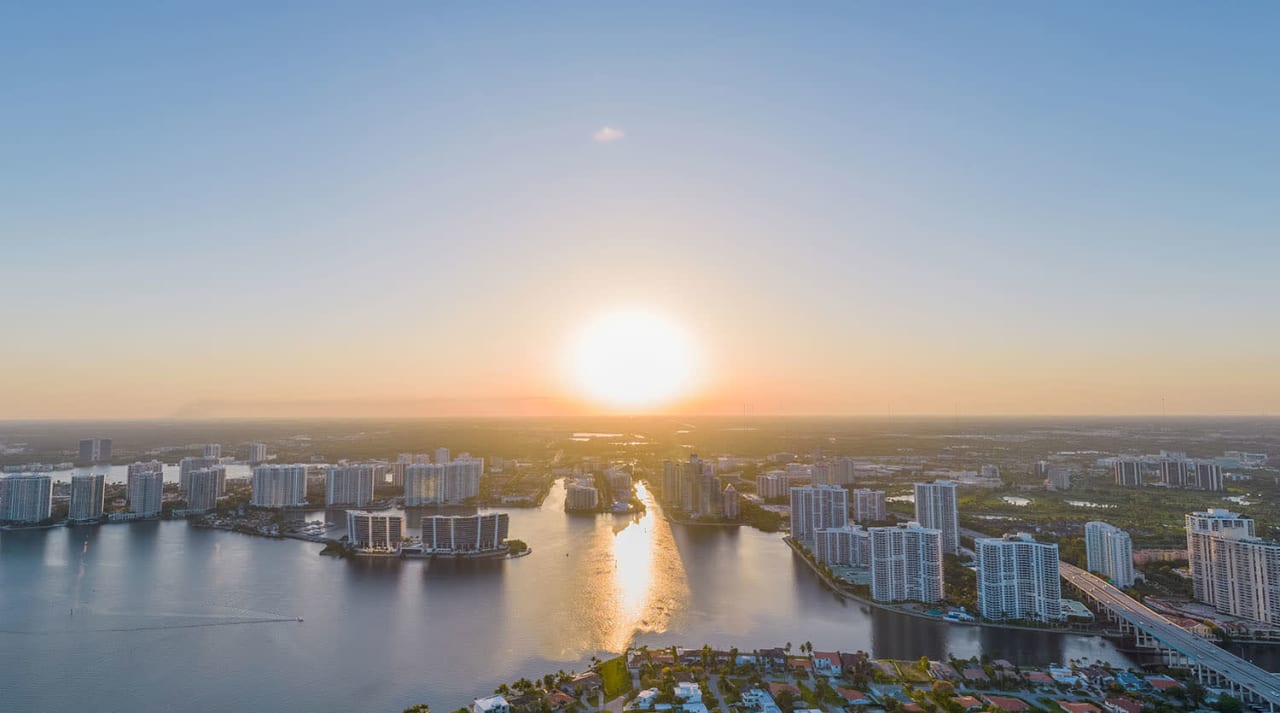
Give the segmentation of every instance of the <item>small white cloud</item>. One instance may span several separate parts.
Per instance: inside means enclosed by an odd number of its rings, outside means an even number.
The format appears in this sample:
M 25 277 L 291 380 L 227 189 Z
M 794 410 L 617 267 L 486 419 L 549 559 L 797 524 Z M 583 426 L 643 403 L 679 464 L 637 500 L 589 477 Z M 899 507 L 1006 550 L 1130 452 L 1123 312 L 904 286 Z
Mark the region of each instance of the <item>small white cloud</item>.
M 625 134 L 622 130 L 606 126 L 593 133 L 592 138 L 594 142 L 603 143 L 614 142 L 624 138 Z

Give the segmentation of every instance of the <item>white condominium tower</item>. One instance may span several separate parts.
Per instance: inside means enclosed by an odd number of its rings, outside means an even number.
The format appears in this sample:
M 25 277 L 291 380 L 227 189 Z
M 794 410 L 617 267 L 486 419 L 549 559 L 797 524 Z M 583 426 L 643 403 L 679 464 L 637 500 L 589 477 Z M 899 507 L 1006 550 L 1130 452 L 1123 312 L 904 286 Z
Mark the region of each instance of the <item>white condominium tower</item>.
M 938 529 L 924 528 L 915 522 L 891 527 L 875 527 L 868 530 L 870 545 L 871 588 L 872 597 L 878 601 L 906 601 L 937 602 L 944 597 L 943 570 L 943 535 Z
M 434 462 L 438 464 L 445 464 L 451 462 L 450 451 L 448 448 L 440 447 L 435 450 L 435 458 Z
M 221 458 L 221 444 L 211 444 L 203 445 L 203 455 L 205 458 L 209 458 L 217 460 Z
M 69 512 L 68 516 L 73 521 L 86 522 L 100 519 L 104 509 L 105 487 L 105 474 L 84 475 L 73 475 L 71 479 Z
M 852 458 L 843 457 L 813 464 L 812 470 L 812 480 L 814 484 L 821 484 L 842 486 L 854 484 L 857 461 Z
M 1114 461 L 1114 475 L 1116 484 L 1122 486 L 1136 487 L 1143 485 L 1142 474 L 1142 464 L 1140 460 L 1131 458 L 1121 458 Z
M 0 521 L 35 523 L 48 519 L 51 515 L 52 493 L 52 477 L 46 474 L 20 474 L 0 477 Z
M 855 523 L 864 524 L 872 522 L 879 522 L 885 520 L 887 516 L 885 495 L 885 491 L 875 491 L 863 488 L 852 491 L 854 502 L 853 507 Z
M 363 464 L 359 465 L 329 466 L 326 476 L 326 506 L 345 505 L 364 506 L 373 499 L 376 468 L 372 465 Z
M 306 505 L 306 465 L 260 465 L 253 468 L 251 505 L 264 508 L 280 508 Z
M 821 486 L 799 486 L 790 488 L 791 516 L 791 538 L 807 547 L 812 547 L 814 542 L 814 532 L 819 529 L 840 528 L 848 525 L 848 491 L 841 487 L 819 485 Z
M 267 447 L 265 443 L 255 442 L 249 444 L 248 453 L 248 462 L 251 464 L 258 464 L 267 461 Z
M 348 540 L 358 551 L 366 553 L 393 554 L 399 551 L 405 533 L 405 519 L 403 515 L 378 513 L 359 511 L 346 511 Z
M 859 526 L 848 526 L 837 528 L 826 528 L 815 530 L 815 544 L 813 550 L 814 555 L 817 560 L 829 566 L 843 566 L 866 567 L 870 566 L 870 541 L 868 532 Z
M 499 551 L 506 547 L 509 527 L 509 515 L 505 513 L 490 513 L 467 516 L 425 516 L 421 518 L 422 546 L 426 552 L 459 554 L 491 552 Z
M 417 463 L 406 466 L 404 483 L 405 503 L 406 507 L 435 504 L 459 503 L 479 495 L 479 482 L 483 469 L 483 460 L 478 458 L 460 458 L 446 463 Z
M 225 493 L 225 466 L 213 466 L 189 472 L 187 476 L 188 489 L 186 493 L 187 509 L 198 511 L 209 511 L 216 508 L 217 499 Z
M 977 581 L 979 607 L 982 617 L 991 620 L 1017 620 L 1056 621 L 1062 619 L 1061 590 L 1058 549 L 1057 544 L 1039 543 L 1025 533 L 995 538 L 982 538 L 975 541 L 978 558 Z
M 1222 509 L 1212 509 L 1187 515 L 1186 522 L 1189 558 L 1195 598 L 1214 607 L 1217 611 L 1271 625 L 1280 624 L 1280 544 L 1256 538 L 1253 520 Z
M 1118 587 L 1125 588 L 1133 585 L 1134 580 L 1132 544 L 1129 534 L 1105 522 L 1091 521 L 1084 525 L 1088 570 L 1102 575 Z
M 131 512 L 141 517 L 153 517 L 159 515 L 162 509 L 163 487 L 163 472 L 158 469 L 145 469 L 141 467 L 134 471 L 132 465 L 127 480 L 127 495 Z M 142 466 L 150 464 L 134 464 Z
M 204 456 L 199 457 L 184 457 L 179 462 L 179 491 L 185 495 L 188 491 L 188 481 L 190 473 L 197 470 L 213 467 L 219 464 L 219 458 Z
M 941 480 L 934 483 L 915 483 L 914 494 L 916 519 L 922 527 L 940 530 L 943 538 L 943 551 L 947 554 L 958 554 L 960 546 L 958 521 L 956 484 L 951 481 Z

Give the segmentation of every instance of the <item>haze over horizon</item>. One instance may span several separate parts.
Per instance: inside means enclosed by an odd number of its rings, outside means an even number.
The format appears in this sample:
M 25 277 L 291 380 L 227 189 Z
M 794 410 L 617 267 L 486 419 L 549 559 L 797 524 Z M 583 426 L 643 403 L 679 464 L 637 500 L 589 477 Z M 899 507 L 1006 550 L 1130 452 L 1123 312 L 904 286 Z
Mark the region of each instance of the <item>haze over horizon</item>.
M 635 6 L 569 2 L 536 5 L 223 3 L 201 7 L 115 3 L 68 12 L 44 3 L 0 7 L 5 110 L 0 117 L 0 274 L 6 289 L 0 371 L 0 419 L 659 414 L 989 415 L 1266 415 L 1280 412 L 1280 333 L 1276 333 L 1280 148 L 1273 121 L 1280 113 L 1280 5 L 1171 3 L 925 6 L 882 4 L 647 3 Z

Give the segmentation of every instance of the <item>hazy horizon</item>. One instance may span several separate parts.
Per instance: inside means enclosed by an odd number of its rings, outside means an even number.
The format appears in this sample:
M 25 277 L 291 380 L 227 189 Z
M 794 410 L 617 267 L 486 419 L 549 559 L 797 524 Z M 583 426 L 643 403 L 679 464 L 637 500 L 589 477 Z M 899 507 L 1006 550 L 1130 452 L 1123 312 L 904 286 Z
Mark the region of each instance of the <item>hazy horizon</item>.
M 0 7 L 7 109 L 0 117 L 0 279 L 7 289 L 0 371 L 0 419 L 559 416 L 615 414 L 1045 416 L 1262 415 L 1280 412 L 1280 336 L 1268 328 L 1278 309 L 1276 215 L 1280 153 L 1273 117 L 1280 115 L 1280 4 L 1125 3 L 969 5 L 565 2 L 539 5 L 246 3 Z

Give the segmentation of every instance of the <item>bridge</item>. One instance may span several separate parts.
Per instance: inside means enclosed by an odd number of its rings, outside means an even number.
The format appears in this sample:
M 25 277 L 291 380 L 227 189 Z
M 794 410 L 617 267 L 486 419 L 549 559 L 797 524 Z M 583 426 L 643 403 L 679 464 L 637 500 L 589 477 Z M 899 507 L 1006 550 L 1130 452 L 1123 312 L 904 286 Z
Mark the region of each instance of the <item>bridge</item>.
M 1123 634 L 1133 636 L 1138 646 L 1158 651 L 1167 665 L 1189 668 L 1202 685 L 1225 690 L 1246 703 L 1275 713 L 1280 705 L 1280 677 L 1234 655 L 1211 642 L 1180 627 L 1098 577 L 1078 567 L 1063 562 L 1059 565 L 1062 578 L 1097 604 L 1103 610 L 1110 621 L 1117 622 Z

